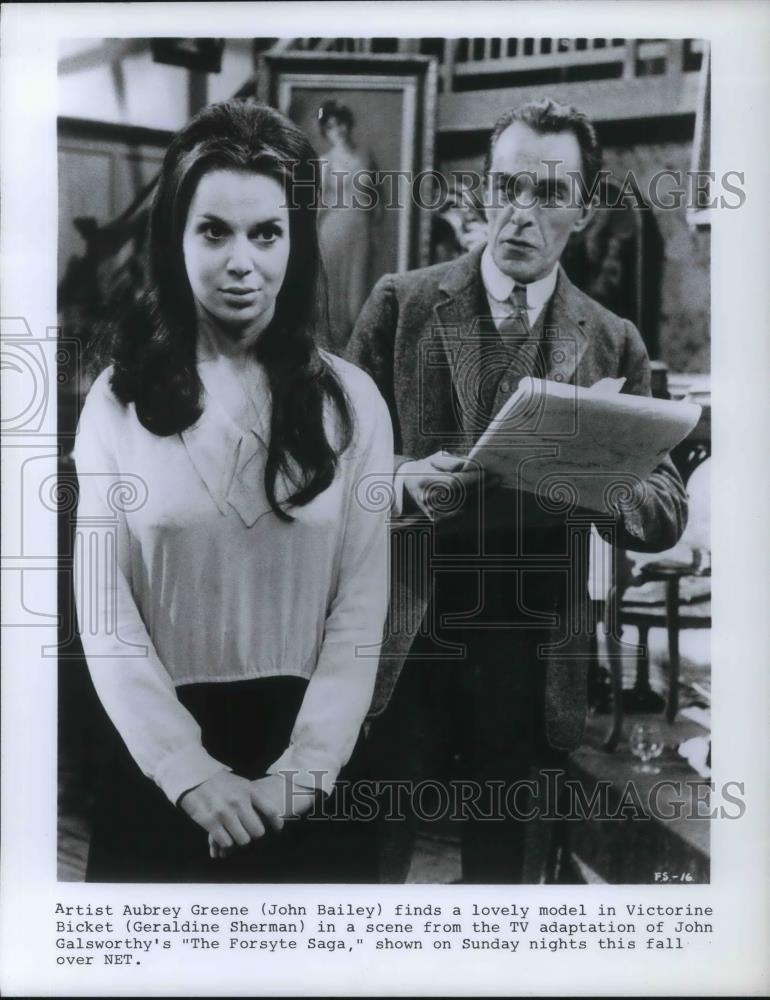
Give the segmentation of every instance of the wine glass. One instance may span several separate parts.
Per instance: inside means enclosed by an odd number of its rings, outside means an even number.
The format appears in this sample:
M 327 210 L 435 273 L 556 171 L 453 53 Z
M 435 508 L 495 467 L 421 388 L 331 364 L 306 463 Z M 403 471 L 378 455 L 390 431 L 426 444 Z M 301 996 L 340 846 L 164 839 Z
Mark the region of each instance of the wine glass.
M 632 753 L 642 761 L 642 765 L 635 765 L 634 770 L 640 773 L 649 774 L 660 774 L 660 768 L 648 762 L 661 755 L 664 746 L 663 737 L 659 726 L 653 723 L 644 722 L 635 724 L 632 729 L 629 740 L 629 746 Z

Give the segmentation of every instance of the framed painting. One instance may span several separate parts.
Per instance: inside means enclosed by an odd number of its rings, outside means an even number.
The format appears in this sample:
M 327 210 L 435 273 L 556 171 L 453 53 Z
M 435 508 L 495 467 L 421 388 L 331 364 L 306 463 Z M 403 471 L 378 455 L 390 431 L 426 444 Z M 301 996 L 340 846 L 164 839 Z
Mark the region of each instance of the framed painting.
M 305 131 L 322 158 L 334 156 L 324 125 L 324 109 L 338 107 L 350 123 L 348 145 L 354 152 L 353 161 L 366 166 L 376 185 L 376 207 L 369 210 L 370 233 L 357 236 L 368 244 L 367 293 L 382 274 L 423 266 L 430 262 L 431 212 L 426 205 L 432 177 L 436 108 L 436 61 L 432 57 L 417 55 L 298 52 L 282 53 L 268 52 L 257 57 L 257 97 L 280 109 Z

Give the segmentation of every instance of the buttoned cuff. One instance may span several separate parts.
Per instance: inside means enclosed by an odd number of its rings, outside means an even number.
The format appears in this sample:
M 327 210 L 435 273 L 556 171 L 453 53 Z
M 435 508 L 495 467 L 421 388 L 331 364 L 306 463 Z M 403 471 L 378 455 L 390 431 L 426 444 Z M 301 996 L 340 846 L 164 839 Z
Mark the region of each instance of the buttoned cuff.
M 201 744 L 194 744 L 182 748 L 166 756 L 154 773 L 154 779 L 172 803 L 176 804 L 181 796 L 185 793 L 221 771 L 233 770 L 210 756 Z

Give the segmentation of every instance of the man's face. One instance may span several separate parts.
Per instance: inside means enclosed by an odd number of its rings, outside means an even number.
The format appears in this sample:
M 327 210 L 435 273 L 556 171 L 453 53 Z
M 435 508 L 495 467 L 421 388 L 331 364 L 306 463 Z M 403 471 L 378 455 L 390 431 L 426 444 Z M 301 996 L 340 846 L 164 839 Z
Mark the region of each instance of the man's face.
M 493 149 L 487 192 L 488 241 L 494 261 L 502 272 L 516 281 L 525 284 L 545 277 L 559 260 L 571 234 L 585 228 L 590 218 L 591 208 L 582 204 L 571 177 L 580 173 L 582 165 L 580 146 L 573 132 L 540 135 L 521 122 L 515 122 L 501 133 Z

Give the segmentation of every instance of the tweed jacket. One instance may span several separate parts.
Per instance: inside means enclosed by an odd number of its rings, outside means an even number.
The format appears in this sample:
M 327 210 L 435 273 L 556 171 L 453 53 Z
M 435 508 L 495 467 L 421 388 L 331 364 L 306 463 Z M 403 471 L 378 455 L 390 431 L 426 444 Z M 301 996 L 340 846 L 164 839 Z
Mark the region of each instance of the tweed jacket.
M 481 433 L 474 377 L 468 376 L 483 370 L 483 336 L 479 336 L 479 316 L 488 310 L 480 275 L 481 247 L 457 260 L 398 275 L 385 275 L 379 280 L 363 308 L 349 342 L 347 357 L 371 374 L 389 406 L 393 423 L 397 466 L 410 459 L 422 458 L 445 446 L 462 453 Z M 561 268 L 554 293 L 546 309 L 546 353 L 541 376 L 586 387 L 604 377 L 625 378 L 624 393 L 650 395 L 649 361 L 643 341 L 632 323 L 615 315 L 575 288 Z M 587 623 L 576 635 L 556 637 L 545 657 L 545 726 L 550 746 L 570 750 L 581 742 L 586 710 L 586 680 L 590 648 Z M 665 457 L 644 483 L 643 502 L 629 505 L 617 519 L 614 535 L 617 546 L 637 551 L 661 551 L 676 544 L 686 524 L 687 501 L 683 484 L 670 459 Z M 396 565 L 391 594 L 391 610 L 371 715 L 383 712 L 427 606 L 429 589 L 417 573 L 400 574 Z M 586 565 L 577 596 L 579 621 L 589 622 L 584 612 L 588 602 Z M 493 406 L 493 414 L 511 392 L 502 370 Z

